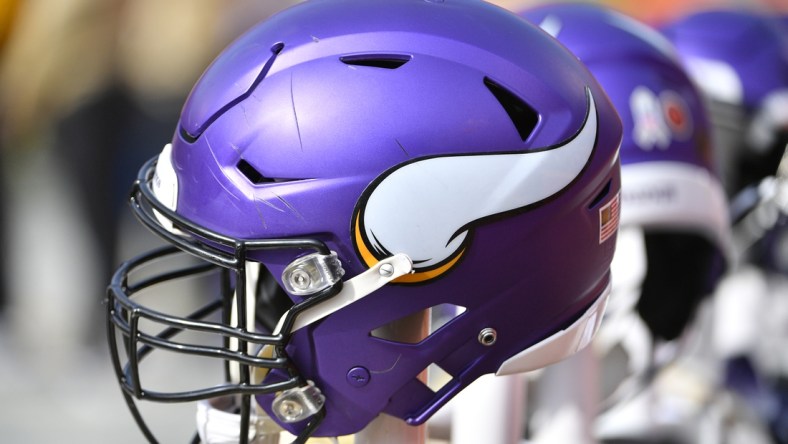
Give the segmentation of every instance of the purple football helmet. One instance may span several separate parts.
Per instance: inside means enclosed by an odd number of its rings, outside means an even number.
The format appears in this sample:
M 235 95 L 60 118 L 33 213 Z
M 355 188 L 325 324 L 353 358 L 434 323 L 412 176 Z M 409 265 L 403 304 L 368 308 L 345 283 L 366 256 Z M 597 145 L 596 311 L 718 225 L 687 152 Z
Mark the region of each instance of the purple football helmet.
M 624 129 L 621 151 L 622 177 L 622 228 L 636 227 L 643 232 L 647 263 L 637 303 L 638 311 L 655 337 L 669 340 L 677 338 L 690 319 L 701 297 L 710 293 L 721 276 L 725 257 L 730 253 L 730 234 L 726 198 L 716 172 L 706 111 L 700 95 L 680 64 L 674 47 L 659 32 L 636 20 L 605 7 L 583 4 L 538 6 L 522 15 L 552 34 L 582 60 L 600 83 L 619 112 Z
M 116 273 L 109 291 L 110 344 L 124 395 L 147 438 L 153 439 L 133 399 L 170 402 L 201 401 L 201 415 L 227 397 L 236 397 L 239 429 L 235 436 L 243 442 L 254 436 L 260 417 L 268 415 L 299 438 L 357 433 L 382 412 L 419 425 L 463 388 L 483 374 L 521 372 L 550 365 L 586 345 L 598 327 L 609 289 L 609 272 L 618 226 L 620 120 L 605 94 L 585 67 L 556 41 L 512 13 L 478 0 L 329 0 L 304 2 L 254 27 L 225 50 L 204 73 L 187 99 L 172 143 L 141 169 L 131 197 L 132 210 L 145 225 L 174 245 L 125 263 Z M 209 387 L 179 391 L 156 391 L 147 386 L 140 362 L 154 351 L 179 353 L 227 363 L 226 381 Z M 138 302 L 137 294 L 198 273 L 218 273 L 217 301 L 182 317 L 153 307 L 162 298 Z M 391 333 L 413 316 L 429 310 L 451 314 L 444 326 L 414 338 Z M 195 255 L 202 263 L 190 269 L 171 268 L 153 278 L 141 271 L 154 259 Z M 418 375 L 435 365 L 451 376 L 444 386 L 431 390 Z M 211 345 L 193 344 L 177 338 L 196 333 L 218 337 Z
M 597 438 L 622 437 L 621 429 L 631 428 L 632 424 L 618 416 L 608 414 L 610 406 L 620 408 L 647 385 L 652 370 L 663 364 L 663 354 L 657 354 L 653 346 L 680 338 L 692 320 L 702 299 L 710 294 L 721 278 L 730 253 L 730 231 L 726 198 L 723 187 L 716 173 L 706 111 L 700 95 L 679 62 L 675 49 L 659 32 L 632 18 L 606 7 L 588 4 L 544 5 L 524 11 L 520 14 L 554 36 L 585 64 L 605 90 L 620 115 L 624 131 L 620 153 L 621 159 L 622 198 L 621 229 L 612 266 L 613 286 L 607 312 L 594 348 L 605 377 L 600 380 L 599 393 L 604 414 L 596 418 Z
M 732 195 L 774 173 L 788 140 L 788 34 L 776 16 L 748 10 L 706 10 L 687 15 L 665 26 L 661 31 L 675 46 L 684 65 L 710 103 L 710 115 L 722 158 L 722 174 L 728 193 Z

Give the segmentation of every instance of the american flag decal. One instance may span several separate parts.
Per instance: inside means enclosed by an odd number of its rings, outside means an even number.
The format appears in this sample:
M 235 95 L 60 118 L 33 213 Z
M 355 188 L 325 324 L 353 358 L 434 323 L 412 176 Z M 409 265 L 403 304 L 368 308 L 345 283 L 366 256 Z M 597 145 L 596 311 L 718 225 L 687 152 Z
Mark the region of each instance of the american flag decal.
M 620 204 L 620 194 L 617 193 L 609 202 L 599 209 L 600 232 L 599 239 L 600 244 L 607 240 L 616 233 L 619 224 Z

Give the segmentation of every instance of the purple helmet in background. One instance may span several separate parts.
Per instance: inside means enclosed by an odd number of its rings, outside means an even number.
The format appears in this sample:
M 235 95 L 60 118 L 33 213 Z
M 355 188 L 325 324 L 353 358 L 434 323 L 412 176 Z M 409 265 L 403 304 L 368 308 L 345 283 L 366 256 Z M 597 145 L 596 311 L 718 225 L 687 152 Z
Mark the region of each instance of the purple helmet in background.
M 692 317 L 700 300 L 711 292 L 721 276 L 730 245 L 727 203 L 722 186 L 716 174 L 706 114 L 700 96 L 680 65 L 672 45 L 656 31 L 641 22 L 605 7 L 587 4 L 546 5 L 525 11 L 522 15 L 554 36 L 582 60 L 600 83 L 619 112 L 624 129 L 621 151 L 622 177 L 622 204 L 620 250 L 626 250 L 630 242 L 634 243 L 633 249 L 643 255 L 644 262 L 625 257 L 619 269 L 614 261 L 614 294 L 616 282 L 631 286 L 632 302 L 654 337 L 669 340 L 678 337 Z
M 685 67 L 709 101 L 710 115 L 722 158 L 722 173 L 728 193 L 732 195 L 766 176 L 774 174 L 787 142 L 788 116 L 788 37 L 783 26 L 776 17 L 755 11 L 737 10 L 709 10 L 687 15 L 663 27 L 662 32 L 675 46 Z
M 227 48 L 202 75 L 184 106 L 176 134 L 158 158 L 143 167 L 132 195 L 132 206 L 140 220 L 166 240 L 205 262 L 200 271 L 218 270 L 223 276 L 220 301 L 189 316 L 176 316 L 137 302 L 136 293 L 189 273 L 178 271 L 140 283 L 134 276 L 153 259 L 179 250 L 166 249 L 124 264 L 110 286 L 110 343 L 124 394 L 146 435 L 150 435 L 132 398 L 169 402 L 210 400 L 200 415 L 219 407 L 219 397 L 238 397 L 240 440 L 252 436 L 263 412 L 296 435 L 338 436 L 357 432 L 383 412 L 415 425 L 423 423 L 450 398 L 483 374 L 527 371 L 553 363 L 586 345 L 598 327 L 607 294 L 618 223 L 620 119 L 602 89 L 572 54 L 540 30 L 501 8 L 475 0 L 339 0 L 304 2 L 256 26 Z M 147 390 L 138 361 L 152 352 L 178 352 L 228 363 L 227 382 L 193 390 Z M 445 326 L 417 336 L 396 334 L 408 320 L 430 309 L 451 315 Z M 450 375 L 443 387 L 428 387 L 418 375 L 433 365 Z M 218 336 L 213 346 L 181 344 L 180 331 Z M 118 348 L 116 334 L 128 347 Z

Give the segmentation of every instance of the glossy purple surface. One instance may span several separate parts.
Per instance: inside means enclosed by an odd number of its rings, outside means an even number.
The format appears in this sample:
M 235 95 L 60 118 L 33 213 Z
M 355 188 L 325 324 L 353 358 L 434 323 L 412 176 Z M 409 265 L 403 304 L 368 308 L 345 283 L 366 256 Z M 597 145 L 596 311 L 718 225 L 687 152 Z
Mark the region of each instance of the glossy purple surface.
M 573 55 L 534 26 L 500 8 L 474 0 L 427 1 L 423 0 L 337 0 L 305 2 L 250 30 L 219 57 L 204 74 L 187 101 L 173 145 L 173 160 L 179 181 L 178 213 L 201 225 L 238 238 L 318 237 L 336 251 L 350 279 L 366 268 L 354 250 L 351 235 L 353 211 L 364 189 L 384 172 L 401 163 L 424 157 L 476 153 L 524 152 L 556 146 L 570 138 L 583 126 L 587 108 L 586 87 L 594 97 L 599 123 L 593 154 L 583 170 L 565 189 L 538 204 L 486 219 L 476 227 L 460 263 L 441 277 L 420 285 L 390 285 L 295 333 L 287 350 L 304 378 L 313 380 L 326 396 L 326 417 L 316 435 L 337 436 L 357 432 L 383 411 L 413 423 L 422 422 L 455 393 L 480 376 L 495 371 L 504 360 L 566 326 L 597 298 L 606 285 L 616 239 L 599 243 L 599 207 L 617 193 L 620 187 L 617 152 L 622 133 L 619 119 L 599 85 Z M 370 336 L 372 330 L 418 311 L 444 303 L 466 307 L 466 312 L 419 344 L 393 342 Z M 503 86 L 539 113 L 539 121 L 524 141 L 499 102 L 484 83 L 486 77 Z M 431 363 L 437 363 L 454 378 L 440 393 L 434 393 L 416 378 Z M 345 63 L 342 59 L 359 55 L 406 59 L 406 63 L 394 69 Z M 300 251 L 257 256 L 276 276 Z M 242 159 L 271 181 L 255 185 L 237 167 Z M 477 342 L 478 331 L 491 326 L 500 333 L 494 347 L 484 347 Z M 357 386 L 348 383 L 348 374 L 360 366 L 370 371 L 369 383 Z M 259 396 L 262 407 L 270 410 L 270 396 Z M 304 425 L 284 425 L 295 431 Z

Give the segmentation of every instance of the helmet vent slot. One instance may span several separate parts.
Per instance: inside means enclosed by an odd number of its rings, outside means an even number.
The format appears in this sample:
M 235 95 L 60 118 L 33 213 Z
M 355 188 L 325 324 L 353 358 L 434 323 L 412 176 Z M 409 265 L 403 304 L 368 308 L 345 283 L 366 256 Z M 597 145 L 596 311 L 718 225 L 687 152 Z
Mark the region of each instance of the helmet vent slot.
M 453 321 L 466 311 L 466 307 L 445 303 L 415 312 L 386 324 L 373 330 L 370 334 L 374 337 L 394 342 L 413 344 L 419 343 L 426 339 L 443 327 Z M 426 316 L 430 321 L 430 325 L 428 331 L 423 331 L 420 326 Z M 402 337 L 398 333 L 403 331 L 414 332 L 418 330 L 419 334 L 413 335 L 409 333 L 409 337 Z
M 539 118 L 538 113 L 526 103 L 513 93 L 492 80 L 485 77 L 484 83 L 490 91 L 500 103 L 512 121 L 522 140 L 525 141 L 531 134 L 537 125 Z
M 410 55 L 405 55 L 391 54 L 379 55 L 365 54 L 363 55 L 344 56 L 339 58 L 345 64 L 353 66 L 362 66 L 380 68 L 393 70 L 399 68 L 412 59 Z
M 588 209 L 592 209 L 601 203 L 605 197 L 609 194 L 611 187 L 612 179 L 610 179 L 603 188 L 594 198 L 588 206 Z
M 245 160 L 241 159 L 236 166 L 239 171 L 251 182 L 254 184 L 259 184 L 275 182 L 275 180 L 266 177 L 248 162 Z

